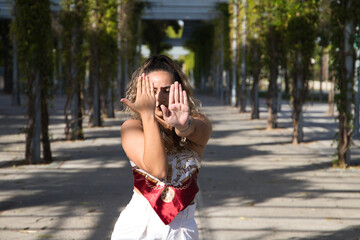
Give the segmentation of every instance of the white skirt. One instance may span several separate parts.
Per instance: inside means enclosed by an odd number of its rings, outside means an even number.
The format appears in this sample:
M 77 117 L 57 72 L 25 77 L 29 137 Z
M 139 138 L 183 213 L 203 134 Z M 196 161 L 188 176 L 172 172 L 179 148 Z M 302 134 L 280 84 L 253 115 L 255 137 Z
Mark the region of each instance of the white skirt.
M 194 216 L 196 208 L 196 203 L 190 205 L 178 214 L 175 218 L 169 225 L 165 225 L 153 209 L 145 197 L 134 191 L 131 201 L 121 213 L 115 225 L 112 235 L 111 240 L 127 240 L 134 239 L 138 240 L 142 239 L 151 240 L 157 239 L 162 240 L 198 240 L 198 231 Z

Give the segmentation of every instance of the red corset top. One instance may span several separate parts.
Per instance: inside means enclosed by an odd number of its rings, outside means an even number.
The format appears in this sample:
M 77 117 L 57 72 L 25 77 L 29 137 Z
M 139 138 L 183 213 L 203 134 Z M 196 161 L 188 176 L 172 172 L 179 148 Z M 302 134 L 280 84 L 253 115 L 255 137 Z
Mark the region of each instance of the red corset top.
M 169 165 L 167 181 L 161 181 L 142 170 L 138 168 L 131 162 L 133 168 L 134 182 L 134 187 L 147 199 L 151 206 L 165 224 L 169 224 L 177 215 L 181 211 L 192 203 L 199 189 L 197 183 L 197 178 L 200 166 L 200 159 L 198 155 L 192 151 L 185 153 L 180 153 L 168 157 Z

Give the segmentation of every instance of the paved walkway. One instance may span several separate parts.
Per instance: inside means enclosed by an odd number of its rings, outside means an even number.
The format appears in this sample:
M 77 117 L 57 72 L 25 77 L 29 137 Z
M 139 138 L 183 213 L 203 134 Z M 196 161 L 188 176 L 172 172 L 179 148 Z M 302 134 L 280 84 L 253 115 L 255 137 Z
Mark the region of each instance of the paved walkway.
M 237 109 L 220 105 L 216 99 L 208 96 L 199 96 L 204 105 L 203 109 L 213 122 L 214 131 L 204 156 L 199 182 L 201 190 L 197 198 L 199 207 L 196 216 L 202 240 L 259 239 L 360 239 L 360 171 L 357 167 L 345 170 L 331 168 L 334 151 L 333 138 L 337 128 L 337 124 L 334 119 L 326 116 L 327 106 L 320 104 L 305 106 L 305 143 L 295 146 L 291 144 L 291 111 L 285 104 L 279 117 L 280 128 L 272 131 L 265 131 L 267 113 L 262 106 L 261 120 L 249 120 L 249 113 L 239 114 Z M 56 161 L 49 165 L 23 166 L 12 167 L 9 162 L 15 163 L 24 158 L 24 136 L 23 131 L 25 120 L 23 107 L 10 107 L 10 96 L 0 95 L 0 239 L 8 240 L 49 239 L 63 240 L 80 239 L 95 240 L 108 239 L 119 212 L 125 207 L 131 196 L 132 177 L 130 167 L 122 150 L 119 135 L 121 123 L 125 120 L 124 114 L 118 112 L 116 120 L 107 119 L 103 128 L 85 128 L 86 141 L 64 142 L 63 105 L 65 99 L 56 99 L 51 115 L 52 150 Z M 360 159 L 360 142 L 356 139 L 352 154 L 353 159 Z

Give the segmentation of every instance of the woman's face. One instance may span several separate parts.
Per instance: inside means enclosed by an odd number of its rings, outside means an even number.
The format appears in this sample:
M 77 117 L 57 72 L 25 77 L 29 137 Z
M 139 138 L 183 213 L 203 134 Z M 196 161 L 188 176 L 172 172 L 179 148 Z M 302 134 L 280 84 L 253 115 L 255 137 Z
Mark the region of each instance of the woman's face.
M 150 82 L 154 84 L 154 90 L 156 101 L 155 115 L 159 117 L 163 117 L 163 113 L 160 107 L 162 105 L 166 105 L 164 106 L 168 107 L 169 100 L 169 96 L 171 84 L 173 84 L 173 79 L 172 75 L 168 72 L 164 71 L 154 71 L 148 74 L 150 81 Z

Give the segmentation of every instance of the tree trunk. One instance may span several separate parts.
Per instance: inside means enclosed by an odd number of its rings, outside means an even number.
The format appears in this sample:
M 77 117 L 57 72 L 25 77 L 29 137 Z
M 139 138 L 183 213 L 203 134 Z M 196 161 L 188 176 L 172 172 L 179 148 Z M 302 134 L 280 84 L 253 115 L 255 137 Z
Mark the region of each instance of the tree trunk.
M 66 89 L 66 93 L 67 97 L 66 102 L 64 107 L 65 127 L 65 135 L 67 140 L 71 140 L 72 138 L 72 131 L 71 126 L 72 128 L 71 110 L 72 92 L 73 90 L 72 85 L 73 87 L 72 72 L 72 65 L 73 63 L 71 57 L 71 46 L 70 41 L 69 41 L 64 50 L 69 54 L 65 55 L 67 56 L 65 69 L 66 69 L 65 75 Z
M 220 88 L 220 64 L 216 62 L 214 64 L 215 66 L 214 67 L 216 70 L 214 76 L 215 85 L 214 90 L 216 98 L 219 98 L 220 96 L 220 90 L 219 92 Z M 221 56 L 220 55 L 219 51 L 216 52 L 217 56 Z
M 50 143 L 48 125 L 49 127 L 49 116 L 47 102 L 46 96 L 44 92 L 42 92 L 41 95 L 41 130 L 42 136 L 43 156 L 43 162 L 49 163 L 52 162 L 52 156 Z
M 224 41 L 223 24 L 223 20 L 221 17 L 221 26 L 220 43 L 220 56 L 219 73 L 219 83 L 220 101 L 222 103 L 224 103 Z
M 226 81 L 225 103 L 226 105 L 230 105 L 231 103 L 230 86 L 230 76 L 229 71 L 225 71 L 224 74 L 225 74 L 224 77 Z
M 71 90 L 72 94 L 71 99 L 72 99 L 71 110 L 72 114 L 71 127 L 71 139 L 73 140 L 84 139 L 82 123 L 82 102 L 81 96 L 82 92 L 81 83 L 83 81 L 81 72 L 81 67 L 80 67 L 82 59 L 81 58 L 81 54 L 80 50 L 82 41 L 81 37 L 78 35 L 80 30 L 78 25 L 74 30 L 74 34 L 72 44 L 73 48 L 72 49 L 72 75 L 71 79 L 72 81 Z
M 277 107 L 277 111 L 279 112 L 281 111 L 282 99 L 282 77 L 281 66 L 279 66 L 278 71 L 277 88 L 278 94 L 278 98 L 277 102 L 278 106 Z
M 107 90 L 107 117 L 110 118 L 115 118 L 114 107 L 114 102 L 113 81 L 112 75 L 110 73 L 109 82 L 110 84 Z
M 98 70 L 95 69 L 95 75 L 93 78 L 93 113 L 92 126 L 101 126 L 101 112 L 100 97 L 99 80 L 98 76 L 99 78 Z M 96 66 L 98 66 L 97 63 Z
M 359 139 L 360 134 L 359 130 L 360 112 L 360 88 L 360 61 L 358 58 L 356 61 L 355 76 L 356 74 L 355 82 L 356 80 L 355 87 L 355 95 L 354 114 L 354 130 L 353 137 Z M 359 57 L 360 55 L 360 51 L 358 48 L 357 53 L 357 57 Z
M 284 77 L 285 89 L 284 94 L 286 99 L 289 98 L 290 94 L 290 89 L 289 85 L 290 87 L 289 75 L 289 71 L 287 67 L 287 62 L 286 60 L 283 67 Z
M 241 71 L 241 77 L 242 79 L 241 84 L 240 103 L 240 112 L 242 113 L 246 112 L 247 96 L 247 88 L 246 77 L 247 79 L 246 70 L 246 36 L 247 32 L 246 25 L 246 7 L 247 5 L 246 0 L 243 0 L 243 8 L 244 12 L 242 22 L 242 52 Z
M 77 79 L 76 68 L 75 64 L 72 64 L 72 73 L 73 71 L 72 78 L 73 82 L 72 86 L 71 103 L 71 139 L 74 140 L 78 139 L 78 136 L 80 131 L 78 121 L 79 120 L 78 118 L 80 110 L 79 107 L 79 96 Z
M 30 164 L 34 163 L 33 156 L 34 158 L 33 151 L 33 143 L 35 132 L 35 97 L 33 87 L 34 89 L 34 80 L 32 76 L 28 76 L 27 79 L 27 99 L 28 97 L 27 106 L 27 114 L 28 122 L 26 132 L 26 138 L 25 157 L 26 161 Z
M 303 115 L 301 107 L 300 109 L 296 109 L 296 111 L 294 111 L 293 126 L 293 130 L 292 143 L 294 144 L 298 144 L 303 141 L 304 134 L 303 133 Z
M 93 93 L 92 101 L 93 105 L 93 109 L 92 114 L 93 112 L 92 121 L 92 126 L 100 126 L 102 125 L 101 120 L 101 110 L 100 99 L 99 78 L 99 68 L 100 64 L 99 63 L 99 59 L 97 41 L 97 37 L 98 37 L 96 33 L 93 33 L 92 37 L 91 56 L 93 63 L 92 76 L 91 78 L 93 82 L 93 90 L 92 95 Z
M 305 94 L 304 90 L 305 84 L 305 79 L 303 71 L 303 63 L 302 65 L 303 58 L 301 53 L 298 53 L 296 59 L 296 64 L 293 79 L 293 131 L 292 140 L 293 144 L 297 144 L 303 141 L 303 130 L 302 125 L 303 127 L 302 107 L 305 100 Z
M 64 84 L 63 73 L 62 56 L 62 43 L 61 39 L 58 39 L 58 69 L 57 73 L 58 87 L 58 92 L 59 96 L 63 96 L 64 94 Z
M 121 110 L 123 109 L 123 106 L 120 101 L 121 98 L 125 97 L 125 94 L 123 80 L 122 75 L 123 77 L 122 60 L 122 38 L 121 33 L 122 31 L 121 26 L 122 26 L 121 22 L 122 16 L 121 18 L 122 8 L 121 2 L 122 1 L 118 0 L 117 17 L 118 15 L 118 24 L 117 43 L 118 51 L 117 80 L 117 89 L 116 93 L 117 97 L 116 101 L 119 107 L 118 109 Z
M 259 51 L 259 46 L 258 44 L 255 40 L 252 45 L 253 45 L 253 51 L 252 51 L 254 63 L 253 70 L 253 78 L 251 92 L 251 119 L 260 119 L 259 106 L 258 87 L 260 79 L 261 65 L 261 55 Z
M 231 78 L 232 76 L 231 98 L 231 106 L 235 107 L 236 106 L 237 84 L 237 34 L 237 14 L 238 12 L 237 1 L 234 1 L 233 6 L 233 10 L 232 23 L 233 21 L 232 29 L 233 33 L 232 38 L 232 73 Z
M 328 97 L 328 116 L 334 117 L 332 116 L 334 116 L 335 100 L 334 102 L 335 96 L 335 79 L 336 78 L 332 77 L 330 83 L 330 89 Z
M 41 101 L 42 95 L 41 97 L 42 79 L 40 78 L 40 74 L 38 71 L 35 76 L 35 81 L 33 86 L 35 101 L 34 111 L 35 115 L 35 129 L 33 138 L 32 143 L 33 152 L 33 156 L 31 164 L 36 164 L 41 163 L 41 149 L 40 145 L 41 141 L 41 131 L 42 127 L 41 118 Z
M 268 122 L 267 129 L 272 129 L 277 128 L 277 117 L 278 103 L 277 105 L 278 94 L 277 87 L 278 89 L 277 83 L 278 67 L 276 63 L 272 62 L 270 64 L 270 77 L 269 81 L 268 98 Z
M 251 119 L 259 119 L 260 117 L 259 110 L 259 106 L 258 89 L 259 77 L 254 74 L 256 76 L 253 76 L 253 80 L 251 92 Z
M 82 94 L 83 96 L 82 88 L 82 84 L 84 80 L 84 68 L 83 59 L 81 51 L 81 46 L 83 41 L 82 32 L 82 23 L 81 14 L 83 10 L 82 8 L 83 6 L 82 0 L 75 1 L 74 21 L 74 25 L 72 31 L 71 46 L 71 78 L 72 82 L 71 87 L 71 114 L 72 118 L 71 123 L 71 139 L 73 140 L 84 139 L 82 120 L 83 116 L 82 111 Z
M 350 149 L 352 138 L 352 131 L 351 127 L 352 117 L 352 113 L 351 109 L 353 97 L 352 94 L 353 88 L 354 66 L 354 53 L 353 44 L 350 43 L 350 39 L 354 34 L 354 26 L 352 20 L 347 20 L 344 25 L 345 27 L 343 31 L 344 37 L 344 48 L 342 49 L 344 58 L 344 65 L 342 66 L 343 72 L 340 76 L 340 87 L 344 94 L 340 97 L 338 105 L 339 113 L 339 137 L 338 148 L 339 166 L 346 166 L 350 164 Z M 347 10 L 352 6 L 352 1 L 347 2 Z
M 323 62 L 324 58 L 323 57 L 324 54 L 322 53 L 324 52 L 323 47 L 321 47 L 320 56 L 320 64 L 319 62 L 320 68 L 319 77 L 320 83 L 319 100 L 319 102 L 322 102 L 323 94 L 323 87 L 322 89 L 323 81 L 323 64 L 324 66 Z
M 15 36 L 14 35 L 13 42 L 13 76 L 12 74 L 13 79 L 12 98 L 12 105 L 16 106 L 20 106 L 21 105 L 20 96 L 20 86 L 18 73 L 18 69 L 17 44 L 17 40 Z
M 125 46 L 124 62 L 124 80 L 125 88 L 126 88 L 129 82 L 129 63 L 128 50 L 129 52 L 128 47 L 128 41 L 129 40 L 125 39 L 124 48 Z

